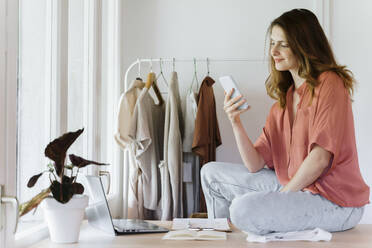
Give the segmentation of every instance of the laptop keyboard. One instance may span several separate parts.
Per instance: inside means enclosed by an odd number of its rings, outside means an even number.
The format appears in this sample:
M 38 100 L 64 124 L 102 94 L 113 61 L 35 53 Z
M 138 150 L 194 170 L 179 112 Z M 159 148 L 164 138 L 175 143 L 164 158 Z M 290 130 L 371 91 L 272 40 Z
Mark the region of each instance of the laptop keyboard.
M 131 233 L 136 233 L 152 231 L 159 229 L 160 228 L 155 225 L 151 225 L 153 224 L 146 222 L 142 220 L 128 219 L 113 219 L 113 223 L 115 228 L 118 232 Z

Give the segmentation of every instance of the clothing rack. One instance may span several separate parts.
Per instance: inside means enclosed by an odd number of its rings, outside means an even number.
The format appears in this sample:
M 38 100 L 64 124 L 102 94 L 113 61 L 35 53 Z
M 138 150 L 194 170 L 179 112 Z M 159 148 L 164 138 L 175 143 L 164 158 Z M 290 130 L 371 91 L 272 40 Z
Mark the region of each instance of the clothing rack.
M 152 58 L 138 59 L 131 64 L 128 68 L 125 74 L 124 83 L 124 93 L 129 89 L 128 80 L 129 71 L 130 72 L 134 66 L 139 65 L 139 74 L 140 72 L 140 67 L 141 63 L 145 62 L 150 64 L 150 70 L 152 71 L 153 62 L 159 62 L 161 67 L 163 62 L 173 62 L 173 70 L 175 67 L 175 63 L 184 62 L 194 62 L 194 66 L 196 67 L 196 62 L 202 62 L 207 63 L 208 71 L 209 73 L 209 63 L 212 62 L 251 62 L 255 63 L 260 62 L 265 62 L 265 59 L 259 60 L 260 59 L 238 58 L 214 58 L 212 59 L 207 57 L 207 58 L 178 59 L 174 58 L 155 58 L 157 59 Z M 128 198 L 129 176 L 129 160 L 127 155 L 128 149 L 124 153 L 124 173 L 123 178 L 124 182 L 123 193 L 123 210 L 122 217 L 127 219 L 128 205 Z
M 254 59 L 244 58 L 216 58 L 212 59 L 207 57 L 208 58 L 199 58 L 187 59 L 165 58 L 158 58 L 154 59 L 152 58 L 138 59 L 129 66 L 125 74 L 124 83 L 124 90 L 127 91 L 129 87 L 128 82 L 128 75 L 132 68 L 137 65 L 142 63 L 145 62 L 150 64 L 150 68 L 152 68 L 152 63 L 155 62 L 173 62 L 173 68 L 175 67 L 175 63 L 182 62 L 203 62 L 207 63 L 208 67 L 210 62 L 255 62 L 253 63 L 261 62 L 265 62 L 265 60 Z

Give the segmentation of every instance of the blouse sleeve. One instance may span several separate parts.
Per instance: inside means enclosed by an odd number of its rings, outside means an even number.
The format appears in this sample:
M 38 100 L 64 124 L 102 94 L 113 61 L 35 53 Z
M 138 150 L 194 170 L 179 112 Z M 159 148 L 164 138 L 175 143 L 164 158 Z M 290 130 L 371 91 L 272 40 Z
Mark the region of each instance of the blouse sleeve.
M 131 113 L 129 107 L 127 95 L 123 93 L 120 98 L 118 110 L 117 115 L 117 126 L 116 131 L 114 135 L 114 137 L 119 146 L 123 149 L 125 149 L 130 142 L 130 138 L 128 136 L 129 125 L 131 117 Z
M 342 141 L 345 134 L 345 124 L 349 118 L 353 118 L 352 114 L 347 109 L 351 103 L 350 97 L 348 91 L 344 86 L 342 79 L 337 74 L 330 72 L 320 79 L 321 84 L 318 92 L 314 92 L 317 99 L 317 103 L 314 110 L 312 120 L 312 125 L 310 125 L 309 134 L 309 139 L 308 154 L 316 144 L 328 151 L 332 153 L 334 163 L 338 156 Z
M 254 145 L 255 148 L 260 154 L 264 160 L 266 165 L 271 169 L 274 169 L 274 165 L 272 156 L 272 152 L 270 138 L 270 126 L 269 124 L 272 118 L 272 110 L 271 110 L 269 115 L 266 120 L 265 126 L 261 134 L 257 139 Z

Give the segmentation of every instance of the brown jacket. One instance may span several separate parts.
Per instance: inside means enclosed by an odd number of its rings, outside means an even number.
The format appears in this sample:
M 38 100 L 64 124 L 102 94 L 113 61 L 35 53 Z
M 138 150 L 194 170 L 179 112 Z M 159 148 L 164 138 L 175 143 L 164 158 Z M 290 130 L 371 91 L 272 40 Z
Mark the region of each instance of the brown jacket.
M 195 127 L 193 140 L 192 147 L 192 151 L 199 156 L 200 167 L 208 162 L 216 160 L 216 148 L 222 144 L 220 135 L 216 113 L 216 107 L 214 94 L 213 89 L 214 80 L 211 77 L 207 76 L 203 81 L 199 91 L 198 98 L 198 108 L 195 123 Z M 201 212 L 206 212 L 206 206 L 204 196 L 201 189 L 200 208 Z
M 214 80 L 211 77 L 207 76 L 203 81 L 199 91 L 198 98 L 198 107 L 197 114 L 195 122 L 195 128 L 193 142 L 192 147 L 192 151 L 197 154 L 200 158 L 200 164 L 203 165 L 208 162 L 215 161 L 216 157 L 216 148 L 222 144 L 220 135 L 216 113 L 216 107 L 214 94 L 213 89 Z

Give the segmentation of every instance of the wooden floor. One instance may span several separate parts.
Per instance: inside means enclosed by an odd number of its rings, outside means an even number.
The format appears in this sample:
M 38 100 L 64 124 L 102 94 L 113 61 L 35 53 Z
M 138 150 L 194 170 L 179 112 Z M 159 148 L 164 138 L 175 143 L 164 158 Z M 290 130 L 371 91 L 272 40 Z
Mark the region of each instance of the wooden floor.
M 166 248 L 199 247 L 227 247 L 231 248 L 244 247 L 274 247 L 289 248 L 293 247 L 304 248 L 309 247 L 346 248 L 372 248 L 372 225 L 361 224 L 350 230 L 342 232 L 334 233 L 331 242 L 272 242 L 263 244 L 261 243 L 250 243 L 245 240 L 246 235 L 233 227 L 233 232 L 229 233 L 226 241 L 166 241 L 161 239 L 164 234 L 138 234 L 122 236 L 112 237 L 94 229 L 85 223 L 82 226 L 79 243 L 73 244 L 54 244 L 47 239 L 32 246 L 34 248 L 44 248 L 51 247 L 55 248 L 64 247 L 105 248 L 132 247 L 162 247 Z M 154 223 L 168 228 L 171 226 L 171 222 L 165 222 L 153 221 Z

